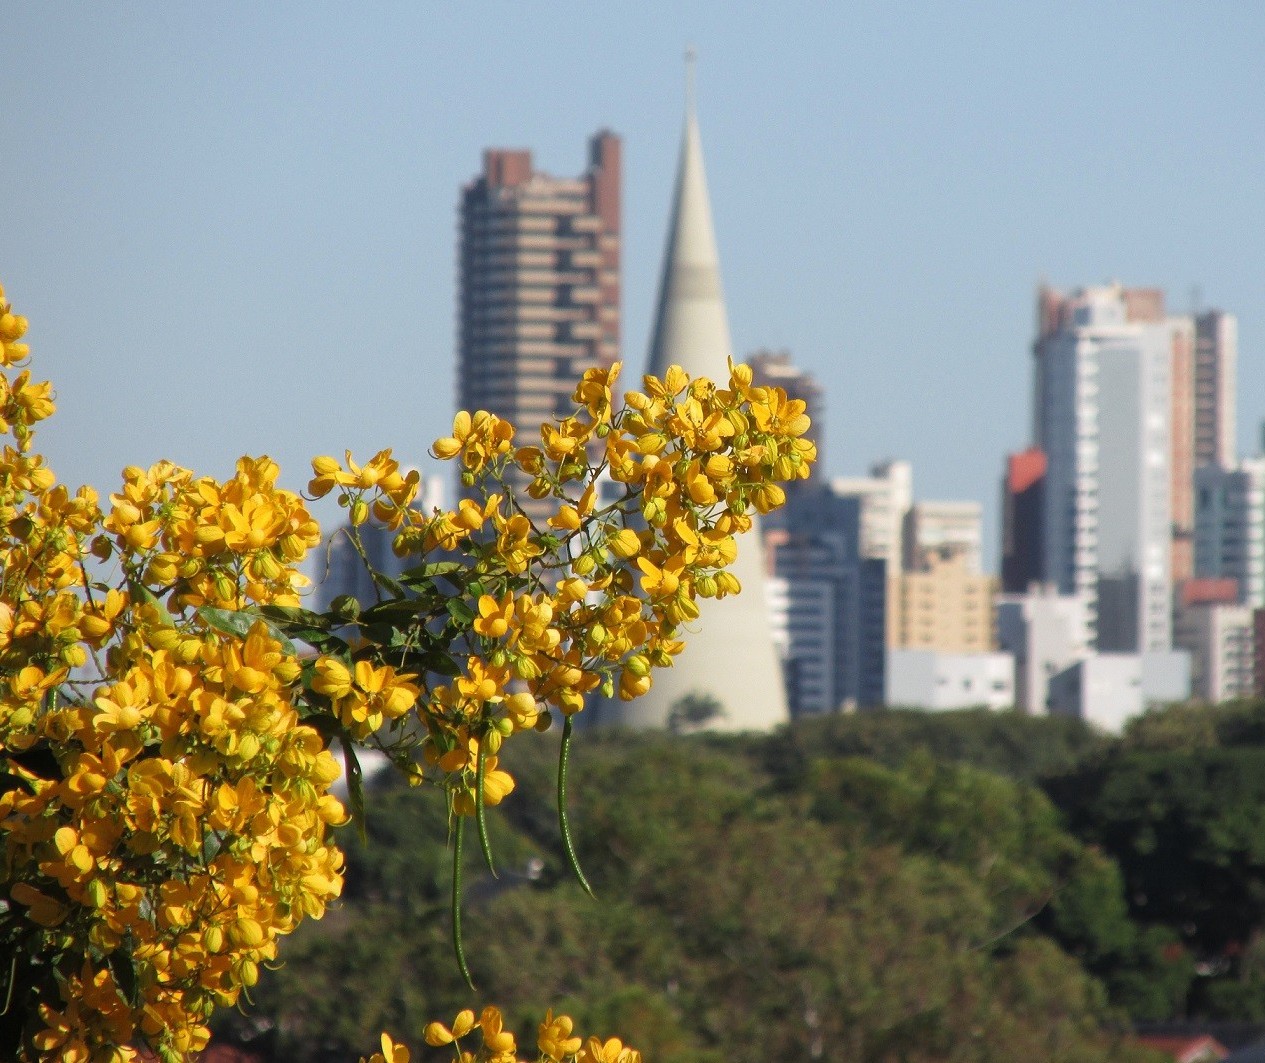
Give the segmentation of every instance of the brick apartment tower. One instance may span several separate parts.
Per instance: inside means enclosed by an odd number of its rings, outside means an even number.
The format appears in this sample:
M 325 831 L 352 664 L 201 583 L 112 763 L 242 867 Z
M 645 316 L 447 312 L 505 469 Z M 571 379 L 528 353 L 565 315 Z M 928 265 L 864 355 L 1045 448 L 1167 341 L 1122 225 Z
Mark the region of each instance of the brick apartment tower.
M 485 150 L 483 172 L 463 188 L 460 207 L 457 408 L 489 411 L 512 422 L 522 435 L 534 439 L 541 423 L 572 412 L 571 395 L 582 371 L 618 361 L 620 345 L 621 140 L 605 129 L 589 139 L 589 167 L 579 178 L 557 178 L 534 171 L 530 150 Z M 523 495 L 521 499 L 530 514 L 541 505 Z
M 1195 316 L 1196 345 L 1193 375 L 1194 385 L 1194 458 L 1196 466 L 1211 465 L 1229 468 L 1235 461 L 1237 338 L 1237 320 L 1233 315 L 1217 310 L 1210 310 Z

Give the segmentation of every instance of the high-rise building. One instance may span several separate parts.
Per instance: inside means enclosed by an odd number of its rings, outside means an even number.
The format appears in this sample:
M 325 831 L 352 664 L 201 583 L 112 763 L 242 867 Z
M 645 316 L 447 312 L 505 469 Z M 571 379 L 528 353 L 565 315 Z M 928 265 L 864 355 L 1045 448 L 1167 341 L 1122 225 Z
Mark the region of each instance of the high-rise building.
M 1039 448 L 1046 436 L 1052 400 L 1047 391 L 1046 355 L 1059 338 L 1079 328 L 1087 318 L 1090 302 L 1098 307 L 1095 318 L 1101 321 L 1106 307 L 1108 315 L 1122 324 L 1144 327 L 1151 333 L 1150 345 L 1157 348 L 1161 343 L 1167 347 L 1168 407 L 1167 449 L 1169 528 L 1169 573 L 1174 582 L 1189 577 L 1193 570 L 1193 520 L 1192 475 L 1197 463 L 1195 441 L 1195 325 L 1190 317 L 1166 316 L 1163 290 L 1151 288 L 1127 288 L 1116 284 L 1064 294 L 1043 285 L 1038 290 L 1038 335 L 1033 348 L 1036 359 L 1034 378 L 1034 442 Z M 1057 579 L 1057 574 L 1046 572 L 1042 578 Z
M 872 466 L 870 477 L 845 477 L 832 479 L 831 490 L 835 495 L 859 497 L 861 504 L 861 527 L 860 550 L 861 556 L 886 562 L 889 574 L 903 570 L 905 519 L 912 505 L 912 468 L 909 462 L 901 460 L 885 460 Z
M 1170 569 L 1173 582 L 1177 583 L 1192 576 L 1194 571 L 1193 546 L 1194 505 L 1193 496 L 1193 475 L 1197 464 L 1195 402 L 1195 324 L 1190 317 L 1169 318 L 1167 323 L 1171 330 L 1170 482 L 1171 534 Z
M 1194 403 L 1194 460 L 1196 465 L 1232 465 L 1236 454 L 1236 418 L 1237 321 L 1234 315 L 1218 310 L 1210 310 L 1195 316 L 1195 351 L 1193 375 Z
M 1008 456 L 1006 473 L 1003 483 L 1001 571 L 1002 590 L 1009 594 L 1024 594 L 1032 584 L 1042 582 L 1044 578 L 1042 541 L 1043 495 L 1047 463 L 1044 453 L 1038 448 L 1034 447 Z
M 1195 511 L 1194 570 L 1198 578 L 1229 578 L 1236 581 L 1238 603 L 1254 607 L 1265 607 L 1265 456 L 1243 460 L 1231 467 L 1204 465 L 1196 470 L 1194 480 Z
M 1080 594 L 1089 603 L 1099 651 L 1133 653 L 1167 651 L 1171 645 L 1172 503 L 1172 397 L 1173 327 L 1162 315 L 1162 296 L 1150 290 L 1130 290 L 1114 285 L 1083 289 L 1066 298 L 1043 291 L 1042 318 L 1036 349 L 1036 443 L 1047 457 L 1042 527 L 1043 573 L 1063 594 Z
M 885 561 L 863 557 L 859 550 L 862 500 L 856 496 L 842 496 L 823 486 L 798 494 L 791 502 L 790 530 L 771 531 L 767 539 L 774 576 L 785 588 L 785 635 L 784 666 L 788 706 L 793 717 L 835 712 L 847 708 L 880 706 L 884 701 L 885 655 Z
M 758 523 L 739 543 L 737 561 L 729 568 L 742 584 L 743 592 L 733 598 L 702 600 L 696 630 L 686 634 L 686 647 L 670 668 L 654 671 L 651 691 L 632 702 L 609 700 L 600 702 L 598 721 L 637 727 L 664 727 L 685 698 L 702 697 L 718 704 L 723 712 L 710 726 L 732 730 L 768 729 L 788 720 L 786 697 L 767 604 L 764 548 Z M 698 126 L 691 98 L 688 108 L 647 372 L 661 377 L 674 364 L 691 374 L 726 382 L 732 352 Z
M 460 207 L 457 402 L 461 410 L 485 409 L 512 422 L 520 431 L 535 432 L 541 424 L 572 410 L 571 395 L 583 370 L 617 361 L 620 347 L 621 139 L 603 130 L 590 139 L 588 169 L 578 179 L 557 178 L 534 170 L 531 151 L 496 149 L 485 151 L 483 172 L 463 188 Z M 525 507 L 534 502 L 523 495 Z

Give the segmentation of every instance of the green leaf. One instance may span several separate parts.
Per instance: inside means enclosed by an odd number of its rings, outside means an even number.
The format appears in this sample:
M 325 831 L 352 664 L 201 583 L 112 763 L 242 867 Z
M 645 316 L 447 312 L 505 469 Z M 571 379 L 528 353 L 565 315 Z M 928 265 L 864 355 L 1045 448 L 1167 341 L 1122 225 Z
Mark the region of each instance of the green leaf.
M 225 839 L 218 833 L 214 831 L 207 831 L 203 836 L 202 855 L 205 863 L 209 863 L 215 859 L 223 848 Z
M 410 597 L 410 589 L 400 581 L 375 570 L 371 570 L 370 574 L 375 583 L 396 598 L 405 598 Z
M 313 629 L 321 631 L 330 631 L 334 625 L 334 621 L 327 615 L 296 607 L 268 605 L 259 607 L 258 612 L 266 618 L 275 622 L 284 630 L 288 632 L 294 629 L 302 630 Z
M 125 1000 L 134 1008 L 139 1006 L 140 1000 L 136 975 L 130 949 L 118 948 L 111 952 L 105 960 Z
M 400 582 L 408 586 L 431 584 L 434 579 L 450 577 L 454 573 L 462 570 L 464 566 L 457 562 L 450 561 L 425 564 L 411 568 L 402 573 L 398 578 Z
M 461 666 L 450 654 L 439 652 L 433 652 L 422 655 L 419 660 L 419 665 L 429 672 L 452 678 L 460 676 L 464 673 Z
M 461 598 L 454 597 L 448 599 L 445 605 L 446 611 L 455 619 L 464 624 L 472 624 L 475 618 L 475 614 L 468 604 Z
M 294 644 L 277 623 L 253 609 L 245 610 L 226 610 L 202 605 L 195 613 L 215 630 L 244 639 L 256 622 L 262 622 L 272 636 L 280 642 L 284 652 L 291 655 L 297 655 L 297 650 Z
M 394 624 L 387 622 L 366 624 L 359 625 L 360 630 L 365 639 L 378 646 L 392 648 L 404 645 L 408 639 L 407 633 Z

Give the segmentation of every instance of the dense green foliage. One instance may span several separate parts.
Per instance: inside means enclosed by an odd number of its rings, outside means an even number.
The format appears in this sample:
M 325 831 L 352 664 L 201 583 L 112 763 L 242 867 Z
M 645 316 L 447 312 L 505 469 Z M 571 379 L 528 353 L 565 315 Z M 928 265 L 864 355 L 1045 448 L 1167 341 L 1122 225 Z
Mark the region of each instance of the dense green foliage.
M 1171 1010 L 1218 1018 L 1265 1020 L 1265 757 L 1265 703 L 1242 702 L 1211 708 L 1180 706 L 1136 720 L 1120 741 L 1045 784 L 1075 833 L 1112 856 L 1120 866 L 1131 916 L 1141 928 L 1169 935 L 1168 953 L 1186 953 L 1196 976 Z M 1160 1017 L 1157 1010 L 1134 1007 L 1136 1015 Z
M 976 713 L 921 715 L 896 712 L 808 722 L 771 737 L 584 735 L 573 764 L 576 845 L 599 899 L 584 897 L 559 857 L 552 767 L 547 750 L 525 749 L 511 762 L 520 790 L 489 819 L 505 866 L 495 882 L 469 854 L 467 904 L 478 913 L 467 946 L 478 994 L 473 999 L 448 956 L 446 902 L 448 853 L 431 839 L 442 833 L 442 807 L 425 793 L 399 788 L 370 794 L 367 846 L 349 837 L 348 889 L 342 909 L 297 934 L 236 1031 L 264 1030 L 278 1060 L 344 1060 L 376 1029 L 391 1028 L 413 1040 L 427 1018 L 489 999 L 502 1001 L 520 1025 L 551 1003 L 584 1022 L 619 1029 L 651 1059 L 671 1063 L 785 1060 L 1142 1060 L 1152 1058 L 1113 1032 L 1127 1028 L 1127 1011 L 1142 1019 L 1181 1014 L 1192 994 L 1195 952 L 1178 932 L 1131 909 L 1122 871 L 1105 850 L 1069 834 L 1062 811 L 1030 779 L 1109 765 L 1144 729 L 1115 744 L 1067 723 Z
M 520 790 L 489 819 L 505 868 L 495 882 L 470 853 L 468 905 L 479 913 L 467 947 L 479 993 L 473 999 L 448 955 L 443 807 L 425 793 L 398 787 L 371 794 L 367 845 L 348 835 L 348 886 L 343 907 L 299 933 L 236 1031 L 264 1030 L 278 1060 L 343 1061 L 378 1028 L 415 1035 L 426 1018 L 491 998 L 506 1002 L 521 1025 L 548 1004 L 561 1005 L 586 1024 L 618 1029 L 659 1063 L 833 1059 L 856 1061 L 1152 1059 L 1119 1035 L 1131 1019 L 1262 1018 L 1265 1005 L 1265 704 L 1244 703 L 1214 708 L 1177 707 L 1140 718 L 1118 740 L 1096 735 L 1073 722 L 980 712 L 942 713 L 889 712 L 806 721 L 770 737 L 585 734 L 573 758 L 576 844 L 599 899 L 584 897 L 559 857 L 552 757 L 546 747 L 521 750 L 511 763 Z

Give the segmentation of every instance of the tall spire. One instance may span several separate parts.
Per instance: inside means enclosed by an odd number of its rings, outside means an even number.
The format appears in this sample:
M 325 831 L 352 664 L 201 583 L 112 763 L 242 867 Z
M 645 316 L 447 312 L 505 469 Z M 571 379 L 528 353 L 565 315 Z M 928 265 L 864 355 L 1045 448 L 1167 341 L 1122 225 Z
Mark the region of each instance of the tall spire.
M 686 51 L 686 115 L 677 180 L 659 293 L 656 321 L 649 356 L 649 372 L 660 376 L 670 364 L 678 364 L 692 375 L 706 375 L 714 379 L 728 377 L 727 361 L 732 352 L 720 277 L 719 262 L 694 99 L 694 49 Z
M 729 569 L 742 583 L 742 593 L 736 597 L 700 601 L 701 617 L 681 634 L 687 646 L 672 668 L 654 670 L 652 690 L 632 702 L 606 702 L 599 711 L 599 721 L 638 727 L 663 727 L 687 697 L 719 705 L 724 714 L 703 722 L 706 727 L 733 730 L 771 729 L 789 718 L 780 667 L 774 648 L 765 584 L 764 552 L 758 524 L 738 542 L 738 558 Z M 647 372 L 661 377 L 670 365 L 680 366 L 692 376 L 706 376 L 723 385 L 728 381 L 731 346 L 694 101 L 694 55 L 692 47 L 686 54 L 686 120 L 656 316 Z

